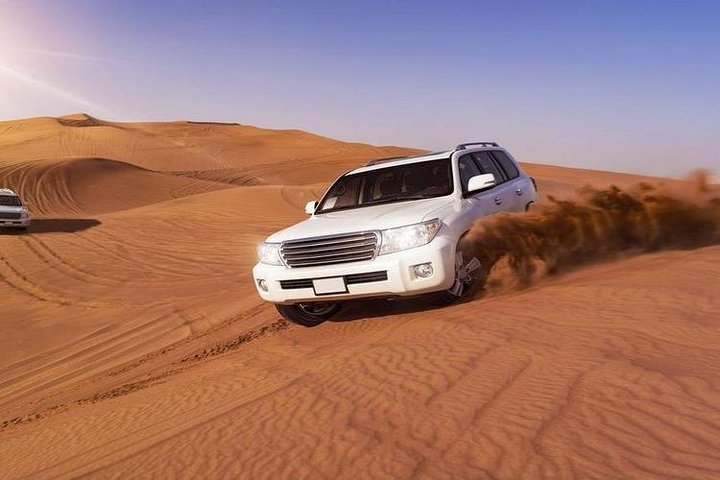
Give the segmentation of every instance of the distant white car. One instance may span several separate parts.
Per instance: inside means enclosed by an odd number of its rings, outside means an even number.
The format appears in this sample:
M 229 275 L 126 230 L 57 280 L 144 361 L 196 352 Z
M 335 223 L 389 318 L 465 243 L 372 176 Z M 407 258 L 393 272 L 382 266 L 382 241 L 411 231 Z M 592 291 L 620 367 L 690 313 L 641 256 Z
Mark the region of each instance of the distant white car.
M 480 266 L 478 259 L 464 254 L 459 242 L 478 218 L 503 211 L 524 211 L 536 200 L 537 190 L 534 180 L 523 173 L 518 164 L 508 152 L 492 141 L 460 144 L 453 150 L 417 156 L 375 160 L 338 178 L 319 201 L 308 202 L 305 209 L 310 218 L 274 234 L 258 247 L 259 262 L 253 269 L 254 282 L 261 298 L 275 304 L 280 314 L 291 321 L 306 326 L 315 326 L 335 314 L 344 300 L 371 297 L 412 296 L 431 293 L 446 304 L 463 297 L 472 286 Z
M 5 228 L 13 228 L 22 230 L 26 230 L 31 225 L 31 216 L 26 206 L 15 192 L 9 189 L 0 189 L 0 229 Z

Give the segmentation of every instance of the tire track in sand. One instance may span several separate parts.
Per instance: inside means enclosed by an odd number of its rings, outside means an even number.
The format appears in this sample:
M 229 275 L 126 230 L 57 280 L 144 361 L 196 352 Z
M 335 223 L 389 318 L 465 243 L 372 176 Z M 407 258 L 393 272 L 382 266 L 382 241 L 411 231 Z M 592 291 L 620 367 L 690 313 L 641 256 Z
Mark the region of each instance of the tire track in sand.
M 28 424 L 66 410 L 73 407 L 96 403 L 132 393 L 162 382 L 175 375 L 193 367 L 203 361 L 213 357 L 231 352 L 249 343 L 290 328 L 290 324 L 286 320 L 281 319 L 246 331 L 232 339 L 205 347 L 183 357 L 161 368 L 159 372 L 148 374 L 142 379 L 125 383 L 70 402 L 53 405 L 37 412 L 17 416 L 0 422 L 0 433 L 7 428 Z M 170 350 L 172 346 L 160 351 L 160 355 Z M 104 377 L 113 373 L 104 373 Z
M 13 289 L 34 299 L 65 306 L 74 305 L 90 308 L 99 308 L 100 306 L 97 302 L 79 301 L 45 290 L 38 283 L 34 282 L 27 276 L 20 272 L 18 268 L 13 266 L 4 255 L 0 252 L 0 278 Z

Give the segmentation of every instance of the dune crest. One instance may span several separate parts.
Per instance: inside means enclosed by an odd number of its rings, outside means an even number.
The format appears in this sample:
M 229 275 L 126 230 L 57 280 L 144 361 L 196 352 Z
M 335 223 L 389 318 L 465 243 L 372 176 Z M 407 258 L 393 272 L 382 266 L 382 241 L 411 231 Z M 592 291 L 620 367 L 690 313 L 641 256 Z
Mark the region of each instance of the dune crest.
M 395 147 L 380 147 L 357 143 L 343 142 L 298 130 L 274 130 L 245 125 L 214 122 L 110 122 L 83 114 L 74 114 L 58 118 L 46 117 L 4 122 L 0 122 L 0 166 L 31 161 L 71 158 L 109 158 L 158 172 L 225 170 L 239 169 L 247 175 L 263 179 L 264 183 L 289 184 L 309 184 L 331 180 L 344 171 L 368 159 L 415 153 L 420 150 Z
M 113 126 L 112 122 L 107 122 L 83 113 L 79 113 L 77 114 L 66 115 L 57 118 L 57 122 L 61 125 L 67 127 L 90 127 Z

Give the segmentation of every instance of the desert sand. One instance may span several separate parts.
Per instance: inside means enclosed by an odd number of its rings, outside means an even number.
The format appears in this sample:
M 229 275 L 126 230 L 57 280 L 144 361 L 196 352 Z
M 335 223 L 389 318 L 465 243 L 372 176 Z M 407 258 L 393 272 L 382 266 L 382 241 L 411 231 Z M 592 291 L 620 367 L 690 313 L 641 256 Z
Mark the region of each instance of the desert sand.
M 28 235 L 0 234 L 0 478 L 502 478 L 665 478 L 706 479 L 720 476 L 720 246 L 711 239 L 696 245 L 631 251 L 568 268 L 517 288 L 499 276 L 471 301 L 432 311 L 417 302 L 372 301 L 349 305 L 337 319 L 310 330 L 290 325 L 256 295 L 250 273 L 257 243 L 271 232 L 304 218 L 303 203 L 318 196 L 336 175 L 368 159 L 414 153 L 411 149 L 345 143 L 299 131 L 267 130 L 244 125 L 182 122 L 154 123 L 112 123 L 82 115 L 0 122 L 0 184 L 19 190 L 30 204 L 36 220 Z M 568 197 L 579 187 L 663 182 L 659 179 L 605 172 L 526 164 L 544 194 Z

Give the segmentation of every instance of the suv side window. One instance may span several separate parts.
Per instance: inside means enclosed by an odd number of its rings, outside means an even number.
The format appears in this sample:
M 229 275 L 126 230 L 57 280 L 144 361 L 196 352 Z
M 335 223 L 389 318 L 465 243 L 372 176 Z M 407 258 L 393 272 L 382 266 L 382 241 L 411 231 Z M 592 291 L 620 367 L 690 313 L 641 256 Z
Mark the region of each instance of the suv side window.
M 505 182 L 507 178 L 498 166 L 489 152 L 485 151 L 477 152 L 472 154 L 474 157 L 482 173 L 486 174 L 491 173 L 495 176 L 497 184 Z
M 519 173 L 518 169 L 515 164 L 508 156 L 505 152 L 499 151 L 492 151 L 492 154 L 505 172 L 508 179 L 513 179 L 518 177 Z
M 467 194 L 468 190 L 468 183 L 469 179 L 473 177 L 481 174 L 481 172 L 470 154 L 468 154 L 461 157 L 458 162 L 459 174 L 463 195 Z

